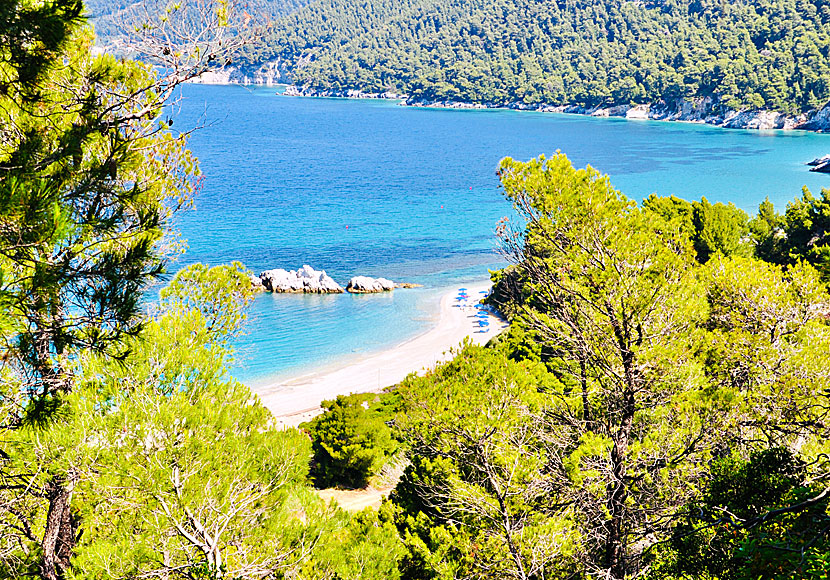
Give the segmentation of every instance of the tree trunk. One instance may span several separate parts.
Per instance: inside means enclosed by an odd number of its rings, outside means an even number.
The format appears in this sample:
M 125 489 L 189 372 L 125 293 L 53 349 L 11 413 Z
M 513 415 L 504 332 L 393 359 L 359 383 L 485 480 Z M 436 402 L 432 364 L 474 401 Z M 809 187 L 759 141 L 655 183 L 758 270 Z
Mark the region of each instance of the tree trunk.
M 614 444 L 611 453 L 611 478 L 608 484 L 608 501 L 607 506 L 610 515 L 607 525 L 605 564 L 609 572 L 609 577 L 618 580 L 624 579 L 626 574 L 625 551 L 624 524 L 628 490 L 626 481 L 629 445 L 634 416 L 636 411 L 634 362 L 634 358 L 630 351 L 626 349 L 623 357 L 626 385 L 622 403 L 619 429 L 613 438 Z
M 71 498 L 76 478 L 71 474 L 65 478 L 55 476 L 49 484 L 47 490 L 49 504 L 44 535 L 41 547 L 43 553 L 40 568 L 41 575 L 44 580 L 58 580 L 64 576 L 63 572 L 68 568 L 76 540 L 77 524 L 71 513 Z

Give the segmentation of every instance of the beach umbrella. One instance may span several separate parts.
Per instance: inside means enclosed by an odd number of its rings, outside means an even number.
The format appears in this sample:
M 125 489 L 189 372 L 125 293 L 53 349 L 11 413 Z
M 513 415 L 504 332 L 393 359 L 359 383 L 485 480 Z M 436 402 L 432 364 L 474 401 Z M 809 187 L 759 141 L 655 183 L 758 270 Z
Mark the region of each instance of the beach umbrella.
M 467 288 L 462 288 L 464 287 L 457 289 L 460 291 L 467 291 Z
M 488 318 L 489 316 L 489 314 L 485 312 L 481 311 L 479 311 L 476 315 L 477 317 L 482 318 Z

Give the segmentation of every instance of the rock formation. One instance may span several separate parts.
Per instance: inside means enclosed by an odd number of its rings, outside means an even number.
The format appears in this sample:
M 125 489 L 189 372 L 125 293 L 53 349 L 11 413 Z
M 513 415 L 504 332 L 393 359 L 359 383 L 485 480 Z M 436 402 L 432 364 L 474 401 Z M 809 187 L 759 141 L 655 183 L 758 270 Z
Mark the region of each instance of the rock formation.
M 373 278 L 365 276 L 355 276 L 350 279 L 346 287 L 347 292 L 360 293 L 373 293 L 393 290 L 397 286 L 395 282 L 384 278 Z
M 354 293 L 375 293 L 379 292 L 390 291 L 396 288 L 412 288 L 419 287 L 422 285 L 410 283 L 397 283 L 385 278 L 373 278 L 365 276 L 355 276 L 349 280 L 345 290 Z
M 323 271 L 318 271 L 307 265 L 303 267 L 295 271 L 287 271 L 283 269 L 273 269 L 262 272 L 258 278 L 266 290 L 277 293 L 341 293 L 345 290 Z M 251 282 L 256 286 L 256 280 Z
M 825 155 L 825 156 L 814 159 L 806 164 L 811 167 L 811 171 L 817 172 L 830 173 L 830 155 Z

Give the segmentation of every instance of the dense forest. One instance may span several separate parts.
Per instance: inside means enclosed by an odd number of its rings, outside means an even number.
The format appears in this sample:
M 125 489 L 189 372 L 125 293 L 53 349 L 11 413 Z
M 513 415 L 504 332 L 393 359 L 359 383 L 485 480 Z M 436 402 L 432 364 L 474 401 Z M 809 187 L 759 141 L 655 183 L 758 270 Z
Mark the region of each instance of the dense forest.
M 827 579 L 830 560 L 830 190 L 802 192 L 780 213 L 766 200 L 753 217 L 731 205 L 653 195 L 637 204 L 592 168 L 575 169 L 565 155 L 502 161 L 497 171 L 503 192 L 518 214 L 499 223 L 498 242 L 512 263 L 494 274 L 490 304 L 510 319 L 510 328 L 485 346 L 459 345 L 453 360 L 380 393 L 337 398 L 301 429 L 279 429 L 255 395 L 231 376 L 232 338 L 241 331 L 253 291 L 244 265 L 191 266 L 177 273 L 148 305 L 146 294 L 179 250 L 170 221 L 199 187 L 199 166 L 187 151 L 187 133 L 173 134 L 162 113 L 168 80 L 139 62 L 92 54 L 93 41 L 76 0 L 16 1 L 0 5 L 0 336 L 0 576 L 9 578 L 296 579 L 722 579 Z M 393 478 L 396 486 L 379 508 L 350 513 L 320 499 L 319 487 L 358 488 L 379 478 Z M 198 44 L 189 65 L 191 76 L 222 55 L 206 55 Z
M 505 0 L 317 0 L 273 23 L 261 41 L 250 45 L 237 63 L 247 67 L 278 59 L 290 72 L 287 80 L 310 89 L 336 91 L 354 90 L 405 93 L 415 101 L 456 101 L 497 104 L 604 106 L 637 103 L 663 103 L 671 109 L 678 99 L 713 98 L 715 109 L 766 109 L 791 114 L 823 107 L 830 98 L 830 5 L 824 0 L 651 0 L 646 2 Z

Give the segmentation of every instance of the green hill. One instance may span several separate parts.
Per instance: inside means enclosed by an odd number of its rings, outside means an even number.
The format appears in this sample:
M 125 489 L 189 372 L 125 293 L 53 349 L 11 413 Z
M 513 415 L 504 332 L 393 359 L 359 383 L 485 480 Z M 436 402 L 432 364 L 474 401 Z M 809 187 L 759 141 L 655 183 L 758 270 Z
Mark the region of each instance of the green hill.
M 756 1 L 666 0 L 623 2 L 604 0 L 316 0 L 276 21 L 262 40 L 237 61 L 245 70 L 276 59 L 289 70 L 288 81 L 310 90 L 335 92 L 356 89 L 371 92 L 393 91 L 410 95 L 414 101 L 453 101 L 502 105 L 574 105 L 586 107 L 655 103 L 710 97 L 714 107 L 726 110 L 772 110 L 792 115 L 820 108 L 830 99 L 830 3 L 826 0 L 760 0 Z
M 123 25 L 134 20 L 132 13 L 137 9 L 142 13 L 148 13 L 160 12 L 169 5 L 177 4 L 195 16 L 200 4 L 204 6 L 209 4 L 191 1 L 169 2 L 162 0 L 84 0 L 87 14 L 94 25 L 100 44 L 107 45 L 116 40 L 123 32 Z M 256 16 L 258 21 L 271 22 L 290 13 L 307 4 L 309 0 L 245 0 L 236 3 L 235 9 L 243 11 Z

